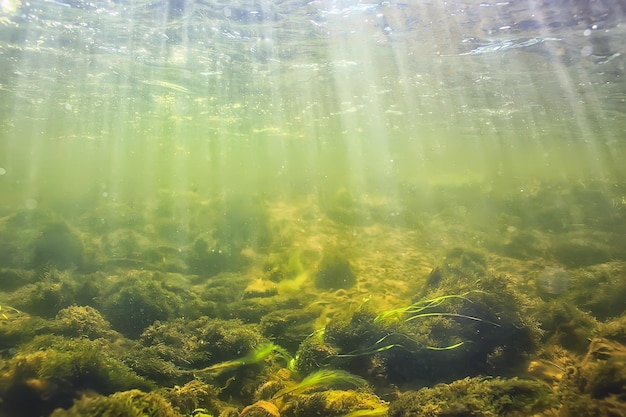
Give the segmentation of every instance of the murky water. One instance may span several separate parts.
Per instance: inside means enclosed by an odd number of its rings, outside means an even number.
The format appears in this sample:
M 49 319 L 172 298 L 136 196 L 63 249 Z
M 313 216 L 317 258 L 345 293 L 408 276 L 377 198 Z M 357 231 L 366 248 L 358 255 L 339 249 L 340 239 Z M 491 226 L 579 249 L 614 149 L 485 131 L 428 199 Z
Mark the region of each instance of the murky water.
M 416 302 L 421 296 L 442 303 L 451 292 L 458 303 L 487 292 L 513 288 L 516 294 L 499 298 L 515 305 L 510 316 L 533 317 L 545 333 L 534 348 L 520 347 L 526 358 L 550 358 L 553 374 L 571 363 L 554 353 L 554 345 L 580 356 L 586 352 L 588 337 L 611 334 L 609 321 L 624 315 L 626 240 L 626 60 L 624 6 L 620 1 L 469 1 L 369 2 L 352 0 L 292 1 L 131 1 L 3 0 L 0 4 L 0 300 L 7 324 L 26 316 L 53 321 L 69 306 L 89 306 L 111 323 L 111 329 L 147 347 L 155 325 L 183 326 L 175 320 L 238 319 L 294 355 L 310 334 L 365 304 L 377 314 Z M 363 376 L 390 402 L 389 385 L 412 389 L 481 374 L 524 376 L 514 354 L 497 357 L 495 344 L 485 367 L 414 380 L 391 366 L 395 357 L 384 357 L 376 367 L 330 364 Z M 191 372 L 241 357 L 264 340 L 244 340 L 235 353 L 192 355 L 179 362 L 160 351 L 151 352 L 181 372 L 149 371 L 126 357 L 123 362 L 141 377 L 164 388 L 189 382 Z M 333 346 L 333 355 L 384 355 L 392 344 L 414 353 L 417 345 L 437 349 L 471 345 L 449 323 L 427 338 L 417 330 L 399 341 L 387 334 L 368 347 Z M 26 353 L 34 332 L 2 341 L 3 367 L 13 370 L 16 352 Z M 475 301 L 475 310 L 465 311 L 458 305 L 446 320 L 482 319 L 483 333 L 502 325 Z M 229 394 L 240 408 L 266 397 L 252 396 L 236 383 Z M 293 332 L 268 325 L 280 316 L 304 313 Z M 39 416 L 71 403 L 44 400 Z M 151 288 L 122 286 L 157 280 L 161 290 Z M 164 307 L 147 304 L 166 291 Z M 534 324 L 512 320 L 512 328 L 531 328 Z M 506 285 L 489 280 L 492 273 L 506 278 Z M 210 384 L 231 386 L 227 376 Z M 412 356 L 409 365 L 420 369 L 421 361 Z M 141 305 L 142 290 L 153 291 Z M 574 406 L 560 415 L 576 415 Z M 13 404 L 1 411 L 11 416 Z
M 618 6 L 591 5 L 570 10 L 556 2 L 535 10 L 518 3 L 421 4 L 338 2 L 252 2 L 239 4 L 143 2 L 121 3 L 6 2 L 2 32 L 3 188 L 16 184 L 17 201 L 53 199 L 61 193 L 125 198 L 141 189 L 149 195 L 162 188 L 213 193 L 220 188 L 281 192 L 293 188 L 310 190 L 328 180 L 365 193 L 378 186 L 388 191 L 404 184 L 481 183 L 516 186 L 518 182 L 548 179 L 618 179 L 623 173 L 623 54 L 621 43 L 624 31 Z

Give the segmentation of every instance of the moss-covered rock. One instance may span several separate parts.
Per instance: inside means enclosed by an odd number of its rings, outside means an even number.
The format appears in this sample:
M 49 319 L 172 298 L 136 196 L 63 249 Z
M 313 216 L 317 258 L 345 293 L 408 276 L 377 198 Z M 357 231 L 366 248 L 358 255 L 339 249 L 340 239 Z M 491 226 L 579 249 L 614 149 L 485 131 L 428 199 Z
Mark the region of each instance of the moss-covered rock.
M 45 227 L 33 243 L 33 250 L 32 265 L 34 268 L 53 267 L 63 270 L 68 269 L 74 266 L 81 267 L 83 260 L 83 245 L 77 234 L 71 230 L 67 224 L 58 222 L 51 224 Z
M 62 309 L 68 307 L 76 302 L 75 298 L 76 290 L 75 276 L 73 272 L 69 271 L 63 271 L 52 268 L 44 271 L 38 274 L 38 280 L 19 289 L 11 294 L 9 298 L 9 303 L 13 306 L 27 313 L 47 318 L 53 318 Z
M 317 316 L 318 311 L 313 308 L 308 310 L 300 309 L 280 309 L 274 310 L 263 316 L 260 321 L 261 330 L 264 336 L 290 351 L 296 351 L 302 341 L 315 330 L 313 324 Z
M 391 403 L 388 413 L 388 417 L 412 417 L 416 416 L 433 417 L 480 417 L 531 416 L 552 406 L 554 402 L 550 389 L 540 382 L 516 379 L 503 379 L 467 378 L 447 384 L 440 384 L 432 388 L 424 388 L 416 392 L 410 391 L 401 395 L 399 399 Z
M 267 247 L 271 242 L 272 237 L 271 233 L 270 216 L 266 205 L 261 198 L 253 196 L 241 195 L 230 195 L 216 204 L 216 214 L 214 236 L 221 242 L 227 245 L 235 251 L 238 251 L 244 248 L 251 248 L 257 250 Z
M 325 253 L 319 265 L 315 274 L 315 283 L 317 287 L 324 290 L 345 289 L 353 287 L 356 283 L 356 276 L 352 269 L 349 261 L 344 255 L 333 250 Z
M 341 187 L 332 191 L 328 191 L 320 194 L 320 201 L 322 209 L 330 219 L 341 224 L 351 226 L 367 224 L 371 222 L 371 217 L 365 206 L 365 203 L 355 196 L 345 187 Z
M 181 386 L 176 386 L 170 389 L 164 390 L 162 393 L 163 397 L 171 404 L 176 411 L 184 415 L 193 415 L 194 410 L 202 409 L 204 413 L 216 416 L 225 405 L 218 399 L 219 389 L 199 380 L 195 379 Z
M 299 375 L 304 376 L 316 371 L 325 366 L 339 353 L 339 349 L 332 344 L 324 341 L 323 333 L 317 331 L 304 340 L 300 345 L 295 356 L 294 369 Z
M 186 368 L 201 368 L 221 362 L 238 358 L 254 348 L 263 341 L 257 326 L 243 323 L 239 320 L 231 320 L 211 319 L 206 316 L 195 320 L 188 320 L 180 318 L 167 322 L 156 322 L 144 331 L 139 340 L 144 347 L 157 353 L 159 357 Z
M 565 266 L 573 268 L 577 268 L 604 263 L 610 261 L 612 256 L 610 247 L 603 243 L 608 238 L 605 236 L 598 236 L 587 231 L 583 234 L 567 234 L 555 240 L 550 249 L 555 259 Z
M 591 266 L 577 271 L 575 280 L 573 280 L 571 288 L 567 294 L 566 299 L 583 310 L 588 311 L 599 320 L 604 320 L 621 315 L 626 309 L 626 285 L 623 284 L 626 279 L 626 269 L 623 263 L 617 262 Z
M 89 306 L 70 306 L 58 312 L 52 326 L 55 334 L 64 335 L 69 337 L 80 338 L 85 337 L 90 339 L 107 338 L 117 338 L 119 335 L 111 329 L 110 323 L 95 309 Z
M 539 305 L 535 311 L 534 315 L 541 324 L 541 328 L 546 332 L 543 335 L 543 339 L 559 345 L 571 351 L 582 354 L 587 351 L 589 335 L 597 328 L 598 324 L 594 317 L 578 308 L 571 303 L 563 300 L 555 300 Z
M 7 292 L 14 291 L 32 282 L 36 279 L 37 275 L 31 271 L 27 270 L 15 269 L 10 269 L 4 268 L 0 270 L 0 290 Z M 0 246 L 0 252 L 2 249 Z M 6 263 L 2 263 L 3 265 Z
M 387 403 L 383 401 L 373 393 L 359 390 L 353 391 L 328 390 L 321 392 L 317 392 L 309 395 L 303 394 L 291 398 L 281 408 L 281 416 L 288 417 L 327 416 L 329 417 L 350 415 L 354 411 L 355 415 L 370 416 L 385 416 L 387 408 Z
M 240 253 L 226 245 L 215 242 L 199 237 L 190 248 L 187 259 L 188 269 L 190 273 L 206 277 L 210 277 L 225 272 L 240 269 L 246 264 L 245 260 Z
M 6 399 L 0 406 L 8 415 L 46 415 L 58 407 L 70 407 L 73 399 L 78 398 L 81 393 L 88 390 L 104 394 L 135 388 L 148 390 L 154 388 L 153 384 L 138 376 L 112 354 L 105 344 L 99 341 L 91 341 L 87 339 L 65 339 L 54 336 L 38 336 L 31 343 L 21 346 L 17 353 L 8 363 L 7 368 L 0 381 L 1 396 Z
M 180 311 L 183 302 L 179 294 L 163 280 L 163 274 L 138 271 L 131 271 L 128 275 L 121 279 L 109 289 L 102 303 L 102 310 L 105 316 L 113 325 L 114 329 L 131 338 L 137 338 L 143 330 L 158 320 L 163 321 L 174 318 Z
M 57 409 L 51 415 L 51 417 L 107 417 L 111 416 L 120 417 L 135 417 L 139 416 L 162 417 L 182 417 L 183 415 L 174 410 L 168 402 L 161 396 L 157 393 L 152 392 L 148 393 L 137 390 L 130 390 L 113 394 L 107 397 L 98 395 L 85 395 L 74 402 L 73 406 L 67 409 Z
M 559 413 L 559 417 L 610 417 L 623 415 L 626 408 L 626 347 L 620 343 L 602 338 L 594 338 L 590 344 L 588 352 L 584 359 L 579 365 L 569 368 L 561 381 L 559 388 L 562 406 Z
M 451 252 L 442 266 L 433 270 L 423 291 L 423 296 L 415 298 L 414 303 L 377 314 L 372 311 L 375 306 L 363 306 L 351 314 L 336 316 L 327 324 L 320 343 L 305 343 L 298 356 L 296 366 L 309 370 L 321 361 L 374 380 L 406 386 L 423 386 L 481 374 L 512 375 L 525 369 L 530 355 L 537 349 L 541 333 L 538 322 L 531 317 L 529 304 L 526 297 L 517 293 L 514 284 L 509 278 L 488 272 L 486 258 L 477 252 L 458 249 Z M 311 347 L 324 348 L 308 359 L 306 354 Z M 315 357 L 325 352 L 330 355 L 325 358 Z

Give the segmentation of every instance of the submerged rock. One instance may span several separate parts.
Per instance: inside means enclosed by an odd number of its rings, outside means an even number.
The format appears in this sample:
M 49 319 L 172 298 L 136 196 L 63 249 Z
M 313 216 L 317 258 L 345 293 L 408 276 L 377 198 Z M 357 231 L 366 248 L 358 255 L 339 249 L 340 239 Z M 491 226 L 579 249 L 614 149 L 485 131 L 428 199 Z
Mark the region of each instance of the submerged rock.
M 536 281 L 537 291 L 542 298 L 553 298 L 566 292 L 570 286 L 571 276 L 564 268 L 549 266 L 544 269 L 537 277 Z
M 602 338 L 594 338 L 591 343 L 587 354 L 583 361 L 578 366 L 569 368 L 559 387 L 562 398 L 562 406 L 559 412 L 559 417 L 585 417 L 622 416 L 626 406 L 625 396 L 626 392 L 626 347 L 620 343 Z
M 81 266 L 83 259 L 83 245 L 80 239 L 70 229 L 65 223 L 55 223 L 45 227 L 34 243 L 33 250 L 32 266 L 36 268 L 53 267 L 63 270 L 71 268 L 73 266 Z

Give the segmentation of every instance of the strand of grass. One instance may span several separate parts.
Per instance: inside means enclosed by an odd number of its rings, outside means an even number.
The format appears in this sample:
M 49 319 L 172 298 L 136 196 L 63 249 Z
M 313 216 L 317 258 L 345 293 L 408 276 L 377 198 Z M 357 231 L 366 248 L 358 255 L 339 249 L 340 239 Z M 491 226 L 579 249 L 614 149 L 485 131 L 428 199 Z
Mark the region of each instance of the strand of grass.
M 191 371 L 195 374 L 207 374 L 215 376 L 230 370 L 236 369 L 242 366 L 259 363 L 266 359 L 271 353 L 276 353 L 288 362 L 292 359 L 288 352 L 272 342 L 260 345 L 243 357 L 218 363 L 202 369 L 201 370 Z
M 390 344 L 377 348 L 373 347 L 369 349 L 356 350 L 349 353 L 343 354 L 339 354 L 333 355 L 333 357 L 340 358 L 350 358 L 355 357 L 366 356 L 386 351 L 395 347 L 400 347 L 406 349 L 403 345 L 397 344 Z
M 465 296 L 471 292 L 467 292 L 459 295 L 446 295 L 423 301 L 420 301 L 411 305 L 411 307 L 416 307 L 415 313 L 416 312 L 422 311 L 429 308 L 436 307 L 440 305 L 445 301 L 449 299 L 461 299 L 470 302 L 472 301 Z M 419 305 L 423 303 L 427 303 L 424 305 Z
M 497 327 L 501 327 L 501 325 L 493 322 L 476 317 L 455 313 L 448 313 L 443 312 L 439 313 L 425 313 L 414 315 L 404 320 L 407 322 L 418 318 L 431 317 L 454 317 L 463 318 L 479 322 L 487 323 Z
M 349 353 L 333 355 L 333 357 L 340 358 L 351 358 L 370 355 L 386 351 L 396 347 L 404 349 L 405 351 L 414 353 L 420 350 L 418 349 L 408 349 L 405 345 L 398 343 L 393 343 L 378 347 L 374 347 L 367 349 L 353 351 Z M 394 335 L 402 336 L 422 349 L 437 351 L 443 351 L 452 350 L 460 347 L 466 343 L 466 341 L 462 341 L 451 345 L 438 347 L 439 346 L 425 346 L 421 345 L 416 341 L 406 335 L 399 333 L 391 333 L 378 340 L 375 345 L 381 344 L 387 337 Z
M 299 394 L 313 387 L 326 386 L 333 386 L 348 385 L 356 387 L 360 387 L 366 385 L 366 381 L 362 378 L 341 370 L 325 369 L 321 369 L 310 374 L 300 382 L 293 386 L 284 388 L 276 393 L 271 399 L 276 399 L 288 394 L 294 395 Z
M 4 307 L 4 311 L 3 312 L 3 307 L 4 306 L 0 305 L 0 317 L 1 317 L 6 320 L 10 320 L 11 317 L 22 315 L 26 315 L 23 312 L 13 307 L 5 305 Z
M 467 298 L 467 294 L 483 291 L 476 290 L 472 290 L 461 294 L 454 294 L 441 296 L 426 300 L 421 300 L 408 306 L 392 310 L 386 311 L 378 315 L 374 320 L 375 323 L 391 318 L 397 317 L 403 314 L 415 314 L 430 308 L 433 308 L 441 305 L 445 301 L 449 299 L 461 299 L 469 302 L 473 302 Z
M 443 347 L 427 346 L 424 348 L 428 350 L 439 351 L 444 351 L 456 349 L 465 344 L 465 341 L 461 341 L 461 342 L 451 345 Z

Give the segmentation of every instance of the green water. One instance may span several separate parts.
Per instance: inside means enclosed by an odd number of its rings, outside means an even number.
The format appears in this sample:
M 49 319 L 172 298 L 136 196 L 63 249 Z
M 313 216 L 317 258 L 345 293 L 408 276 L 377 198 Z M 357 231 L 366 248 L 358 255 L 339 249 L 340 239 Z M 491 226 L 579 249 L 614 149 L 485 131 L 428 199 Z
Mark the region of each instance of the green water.
M 596 29 L 566 21 L 561 28 L 530 31 L 497 29 L 525 18 L 531 11 L 508 10 L 505 5 L 455 10 L 456 6 L 420 5 L 298 4 L 265 5 L 268 17 L 263 21 L 251 2 L 239 20 L 224 17 L 229 5 L 190 4 L 184 9 L 168 11 L 164 4 L 146 2 L 102 6 L 41 2 L 8 13 L 2 28 L 2 156 L 4 201 L 16 206 L 31 198 L 45 205 L 47 201 L 102 197 L 102 193 L 124 200 L 139 193 L 148 198 L 162 188 L 211 195 L 234 189 L 246 193 L 263 191 L 288 196 L 340 184 L 357 193 L 381 192 L 394 199 L 394 191 L 403 184 L 480 183 L 514 188 L 527 181 L 582 180 L 620 181 L 623 176 L 623 60 L 620 42 L 624 30 L 613 15 Z M 554 39 L 515 49 L 464 55 L 489 41 L 527 38 L 534 35 Z M 602 65 L 579 51 L 597 40 L 603 49 L 595 53 L 615 59 Z
M 570 343 L 545 337 L 529 357 L 548 346 L 562 346 L 579 355 L 587 350 L 580 345 L 610 319 L 624 315 L 626 240 L 626 61 L 624 9 L 620 2 L 469 2 L 247 1 L 35 1 L 4 0 L 0 4 L 0 302 L 30 316 L 52 320 L 60 310 L 73 305 L 92 305 L 126 337 L 136 340 L 155 319 L 168 323 L 183 317 L 237 319 L 254 326 L 273 310 L 292 309 L 311 312 L 298 334 L 259 333 L 292 351 L 313 331 L 370 299 L 377 313 L 414 302 L 418 295 L 428 296 L 437 268 L 461 268 L 478 268 L 475 286 L 481 290 L 486 271 L 503 274 L 521 298 L 531 300 L 537 315 L 548 335 L 560 334 L 546 307 L 556 299 L 589 318 Z M 161 274 L 178 305 L 128 329 L 115 295 L 121 282 L 150 281 L 150 273 Z M 315 277 L 330 251 L 347 256 L 356 279 L 348 284 L 315 284 Z M 42 295 L 50 282 L 66 284 L 73 289 L 49 299 Z M 431 381 L 402 381 L 412 388 L 460 378 L 463 374 Z M 9 340 L 0 348 L 21 350 L 23 340 Z M 98 288 L 87 296 L 78 287 L 89 280 Z M 470 288 L 463 283 L 441 290 L 462 293 Z M 452 347 L 462 339 L 444 338 L 439 343 Z M 187 382 L 180 377 L 163 383 L 164 387 Z M 187 366 L 198 370 L 213 365 L 210 361 Z M 251 308 L 246 300 L 258 298 L 264 301 Z M 254 402 L 244 395 L 238 406 Z

